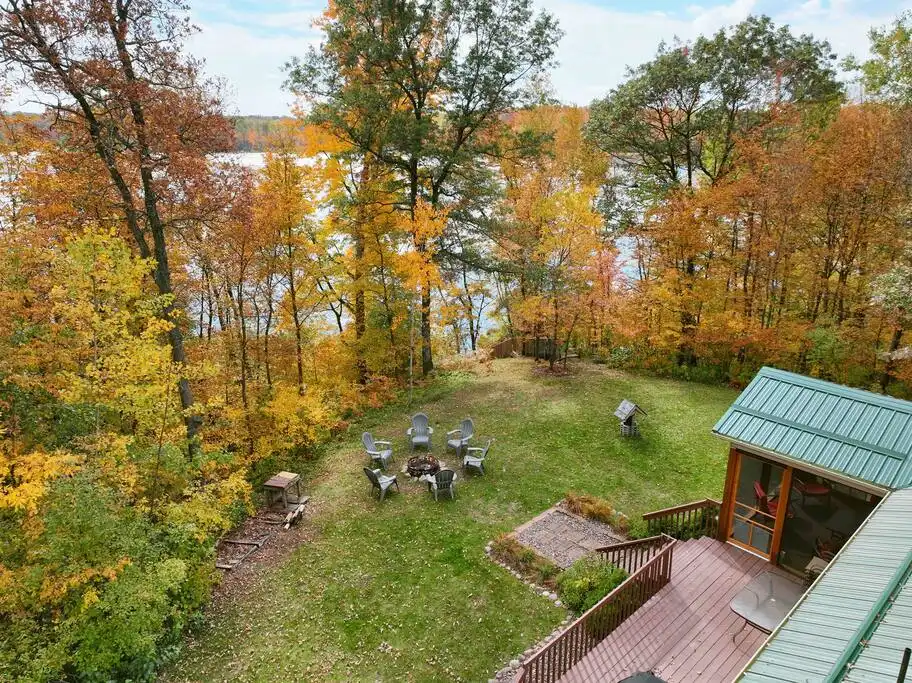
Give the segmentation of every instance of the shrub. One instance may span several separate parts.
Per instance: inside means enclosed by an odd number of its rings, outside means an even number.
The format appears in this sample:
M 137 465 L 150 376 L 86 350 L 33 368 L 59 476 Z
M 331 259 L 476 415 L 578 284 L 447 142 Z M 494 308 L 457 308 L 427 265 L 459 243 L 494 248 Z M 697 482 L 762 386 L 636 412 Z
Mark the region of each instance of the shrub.
M 321 391 L 312 388 L 301 395 L 296 386 L 284 384 L 275 387 L 273 396 L 263 411 L 267 419 L 268 427 L 258 439 L 257 451 L 266 454 L 276 451 L 291 451 L 303 455 L 309 454 L 314 445 L 323 441 L 330 435 L 331 428 L 337 419 Z
M 608 524 L 623 535 L 629 531 L 629 517 L 615 510 L 613 506 L 606 500 L 587 494 L 577 494 L 573 492 L 568 492 L 565 497 L 565 504 L 569 510 L 575 514 Z
M 540 556 L 531 549 L 518 542 L 513 536 L 505 534 L 497 538 L 492 545 L 492 554 L 495 558 L 511 567 L 531 582 L 551 588 L 555 586 L 556 579 L 560 571 L 559 567 L 549 560 Z
M 48 484 L 48 494 L 41 498 L 36 517 L 42 522 L 26 529 L 10 510 L 0 510 L 0 680 L 57 681 L 152 680 L 162 652 L 176 643 L 190 616 L 203 605 L 218 577 L 212 561 L 214 539 L 231 525 L 233 511 L 246 507 L 250 488 L 239 472 L 208 481 L 200 476 L 181 499 L 158 501 L 154 519 L 128 495 L 112 487 L 106 474 L 85 466 L 81 471 Z
M 633 358 L 634 354 L 633 350 L 628 347 L 622 346 L 611 348 L 607 356 L 601 361 L 613 368 L 625 368 L 629 366 Z
M 628 575 L 626 571 L 597 557 L 587 555 L 576 562 L 558 577 L 556 583 L 557 589 L 563 603 L 570 609 L 580 614 L 592 607 L 624 581 Z

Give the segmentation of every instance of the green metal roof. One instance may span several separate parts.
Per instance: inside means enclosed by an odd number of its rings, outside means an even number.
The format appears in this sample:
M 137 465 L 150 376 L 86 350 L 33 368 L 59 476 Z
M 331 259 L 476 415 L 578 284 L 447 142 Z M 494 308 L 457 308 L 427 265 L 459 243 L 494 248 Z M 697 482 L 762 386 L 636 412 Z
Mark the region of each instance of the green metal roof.
M 873 512 L 749 663 L 737 681 L 741 683 L 836 683 L 892 683 L 896 681 L 904 648 L 912 645 L 912 555 L 912 489 L 890 492 Z
M 722 437 L 889 489 L 912 487 L 912 403 L 764 366 L 712 430 Z

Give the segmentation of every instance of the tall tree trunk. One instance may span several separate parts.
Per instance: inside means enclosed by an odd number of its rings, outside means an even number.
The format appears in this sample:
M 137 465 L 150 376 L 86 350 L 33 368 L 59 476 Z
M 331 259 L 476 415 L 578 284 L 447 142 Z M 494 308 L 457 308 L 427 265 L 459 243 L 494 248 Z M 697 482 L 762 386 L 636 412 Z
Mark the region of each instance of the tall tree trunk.
M 292 242 L 292 229 L 290 225 L 287 230 L 288 238 L 287 244 L 289 293 L 293 324 L 295 335 L 295 347 L 298 390 L 299 394 L 303 395 L 305 390 L 302 345 L 302 325 L 298 308 L 296 278 L 293 253 L 294 249 Z
M 422 287 L 421 296 L 421 326 L 420 324 L 422 345 L 421 351 L 422 361 L 422 371 L 425 376 L 432 371 L 434 367 L 432 356 L 431 339 L 431 285 L 429 281 L 425 281 Z
M 254 360 L 256 371 L 253 375 L 259 379 L 262 366 L 262 352 L 261 341 L 263 321 L 258 298 L 255 290 L 251 302 L 255 322 L 254 329 Z
M 237 308 L 236 318 L 238 327 L 239 339 L 240 381 L 242 405 L 244 410 L 244 416 L 248 439 L 247 447 L 248 455 L 252 455 L 254 450 L 254 441 L 249 402 L 248 385 L 248 360 L 247 337 L 246 318 L 244 310 L 245 303 L 243 276 L 238 284 L 236 304 Z
M 270 346 L 270 334 L 272 322 L 274 314 L 274 305 L 272 293 L 272 284 L 270 280 L 267 283 L 268 288 L 267 299 L 267 313 L 264 327 L 263 346 L 264 364 L 267 386 L 271 388 L 273 383 L 271 369 Z
M 686 309 L 682 309 L 680 313 L 681 335 L 681 339 L 678 346 L 678 365 L 685 365 L 692 366 L 696 364 L 696 355 L 693 344 L 693 339 L 697 324 L 697 318 L 694 313 Z M 693 288 L 693 280 L 696 270 L 696 265 L 693 259 L 686 259 L 684 271 L 687 278 L 685 287 L 690 292 Z
M 894 365 L 893 354 L 898 350 L 904 331 L 900 326 L 894 329 L 889 349 L 889 354 L 880 379 L 880 388 L 882 392 L 886 393 L 887 388 L 892 378 L 892 372 Z
M 204 338 L 204 330 L 205 320 L 204 316 L 205 310 L 205 300 L 206 294 L 205 289 L 206 287 L 205 278 L 200 278 L 199 299 L 198 322 L 198 337 L 200 340 Z
M 207 342 L 211 342 L 214 319 L 216 312 L 216 304 L 213 295 L 213 287 L 208 269 L 204 269 L 203 274 L 205 286 L 206 296 L 207 316 L 206 335 Z
M 425 376 L 433 370 L 433 363 L 431 341 L 431 283 L 426 280 L 420 285 L 420 326 L 422 372 Z M 410 214 L 413 222 L 416 217 L 416 211 L 418 200 L 419 181 L 418 172 L 418 158 L 411 158 L 409 168 L 409 186 Z M 427 249 L 426 241 L 415 239 L 416 250 L 423 255 Z M 432 206 L 436 206 L 436 202 L 432 202 Z M 420 119 L 420 114 L 416 116 Z
M 375 234 L 375 239 L 377 246 L 377 253 L 379 260 L 379 275 L 382 288 L 382 304 L 384 308 L 391 353 L 393 354 L 393 364 L 397 371 L 399 370 L 399 357 L 395 339 L 395 334 L 394 327 L 395 317 L 390 304 L 390 298 L 389 287 L 387 279 L 385 259 L 382 243 L 378 235 Z
M 153 254 L 155 261 L 153 276 L 160 294 L 167 296 L 173 300 L 173 293 L 165 233 L 165 225 L 159 212 L 158 197 L 154 184 L 153 171 L 154 163 L 147 135 L 147 126 L 143 106 L 139 99 L 131 96 L 128 100 L 131 115 L 136 128 L 137 150 L 145 213 L 149 230 L 153 240 Z M 112 16 L 109 22 L 111 33 L 115 41 L 123 72 L 129 85 L 134 86 L 138 83 L 130 54 L 125 43 L 128 32 L 128 11 L 126 5 L 119 5 L 116 19 Z M 188 379 L 182 375 L 178 380 L 178 390 L 183 411 L 187 439 L 191 457 L 198 449 L 197 435 L 202 425 L 202 418 L 193 411 L 194 398 Z M 186 364 L 183 335 L 179 325 L 175 322 L 169 332 L 172 360 L 181 366 Z M 175 320 L 176 307 L 171 303 L 162 310 L 162 316 L 171 321 Z
M 366 318 L 364 280 L 365 274 L 363 269 L 365 253 L 364 231 L 367 213 L 363 204 L 363 194 L 359 199 L 354 235 L 354 245 L 355 267 L 354 271 L 355 289 L 354 314 L 357 367 L 358 382 L 363 385 L 367 383 L 368 370 L 363 347 L 363 339 L 366 328 Z M 370 181 L 370 165 L 368 160 L 365 156 L 360 179 L 360 190 L 364 192 Z
M 467 277 L 467 267 L 465 263 L 462 263 L 462 273 L 463 287 L 466 294 L 466 313 L 468 324 L 468 330 L 471 348 L 472 353 L 476 351 L 476 343 L 477 333 L 475 327 L 475 321 L 474 308 L 470 289 Z
M 553 313 L 552 318 L 552 330 L 550 342 L 549 357 L 549 369 L 553 370 L 557 358 L 558 340 L 558 333 L 559 311 L 556 291 L 552 290 Z

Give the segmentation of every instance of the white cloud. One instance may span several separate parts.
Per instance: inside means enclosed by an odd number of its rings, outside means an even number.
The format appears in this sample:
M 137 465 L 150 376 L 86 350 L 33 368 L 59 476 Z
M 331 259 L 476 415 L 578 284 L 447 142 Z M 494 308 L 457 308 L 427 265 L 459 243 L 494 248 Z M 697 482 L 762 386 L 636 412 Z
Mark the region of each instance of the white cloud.
M 291 26 L 293 30 L 267 33 L 232 23 L 201 24 L 202 31 L 191 39 L 189 47 L 193 54 L 206 60 L 206 71 L 209 75 L 226 80 L 229 87 L 229 108 L 243 114 L 257 114 L 278 115 L 290 113 L 293 96 L 282 88 L 285 77 L 283 66 L 291 57 L 304 55 L 309 46 L 319 44 L 319 34 L 310 27 L 310 18 L 295 14 L 294 19 L 289 15 L 286 27 Z
M 671 42 L 675 37 L 687 41 L 737 23 L 752 13 L 764 13 L 764 7 L 755 0 L 734 0 L 721 6 L 689 5 L 681 17 L 619 11 L 578 0 L 543 0 L 543 6 L 556 15 L 566 34 L 556 54 L 561 64 L 551 77 L 560 99 L 579 104 L 589 104 L 594 98 L 603 96 L 623 80 L 627 65 L 635 66 L 650 60 L 661 41 Z M 867 53 L 869 27 L 887 23 L 903 8 L 878 16 L 867 15 L 853 9 L 851 0 L 833 0 L 825 4 L 817 0 L 811 0 L 793 9 L 771 14 L 777 25 L 789 24 L 795 33 L 809 33 L 820 39 L 827 39 L 840 57 L 852 53 L 862 57 Z
M 627 65 L 637 65 L 651 58 L 661 40 L 670 41 L 677 37 L 687 40 L 741 20 L 755 10 L 756 0 L 732 0 L 729 4 L 710 8 L 694 5 L 688 8 L 688 16 L 682 20 L 661 12 L 643 13 L 625 12 L 598 6 L 582 0 L 541 0 L 540 5 L 557 16 L 565 35 L 558 49 L 559 65 L 552 78 L 560 99 L 585 105 L 623 80 Z M 192 40 L 191 48 L 196 55 L 206 59 L 209 73 L 223 77 L 236 89 L 236 108 L 243 113 L 285 114 L 289 111 L 291 96 L 280 89 L 282 81 L 281 66 L 293 55 L 302 55 L 308 44 L 318 44 L 320 35 L 311 28 L 311 22 L 317 14 L 312 3 L 305 3 L 307 9 L 239 16 L 236 12 L 222 10 L 218 16 L 230 18 L 217 24 L 202 24 L 203 32 Z
M 596 4 L 602 0 L 537 0 L 542 7 L 555 14 L 566 34 L 556 53 L 560 64 L 551 77 L 560 99 L 585 105 L 623 81 L 627 65 L 636 66 L 652 58 L 660 41 L 688 40 L 740 21 L 752 13 L 768 12 L 764 0 L 728 0 L 725 4 L 709 7 L 710 0 L 701 0 L 683 7 L 679 14 L 624 11 Z M 293 97 L 281 88 L 285 77 L 281 68 L 291 56 L 303 55 L 309 45 L 318 44 L 320 36 L 311 23 L 322 11 L 324 0 L 284 0 L 275 11 L 239 11 L 218 0 L 197 0 L 194 12 L 203 31 L 191 39 L 189 47 L 193 54 L 206 60 L 208 74 L 225 79 L 234 92 L 230 106 L 240 113 L 288 114 Z M 808 0 L 786 4 L 785 10 L 771 12 L 777 24 L 789 24 L 795 33 L 809 33 L 828 40 L 840 57 L 852 53 L 863 57 L 867 52 L 867 33 L 871 26 L 886 24 L 903 9 L 912 6 L 912 0 L 906 0 L 876 16 L 859 9 L 859 0 Z
M 901 11 L 910 6 L 909 2 L 898 4 L 894 10 L 877 15 L 865 14 L 854 8 L 852 0 L 832 0 L 825 4 L 820 0 L 809 0 L 795 9 L 786 11 L 774 18 L 783 23 L 788 23 L 795 34 L 810 34 L 819 39 L 826 39 L 841 58 L 853 54 L 859 57 L 867 56 L 869 47 L 868 34 L 871 28 L 887 24 L 893 20 Z
M 597 6 L 577 0 L 544 0 L 542 6 L 557 17 L 565 33 L 557 54 L 560 64 L 551 77 L 560 99 L 579 104 L 587 104 L 597 97 L 601 97 L 623 80 L 627 66 L 636 66 L 651 59 L 661 41 L 670 42 L 677 38 L 687 41 L 743 20 L 755 10 L 756 0 L 734 0 L 726 5 L 709 8 L 693 5 L 688 8 L 687 16 L 678 18 L 663 14 L 652 14 L 625 12 Z

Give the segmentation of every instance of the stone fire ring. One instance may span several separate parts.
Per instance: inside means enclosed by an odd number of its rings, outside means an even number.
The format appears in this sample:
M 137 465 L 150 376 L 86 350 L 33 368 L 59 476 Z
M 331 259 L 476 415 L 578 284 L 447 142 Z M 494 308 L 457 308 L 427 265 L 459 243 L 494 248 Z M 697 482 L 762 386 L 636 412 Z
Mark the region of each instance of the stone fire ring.
M 415 477 L 420 477 L 426 475 L 435 475 L 441 468 L 438 459 L 431 455 L 420 455 L 409 459 L 407 465 L 407 471 L 410 476 Z

